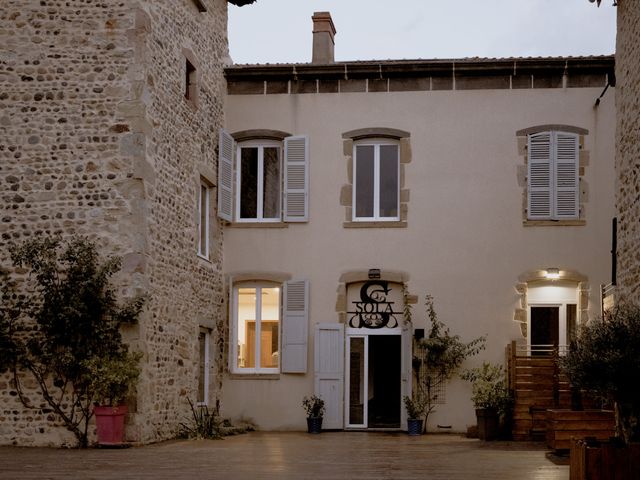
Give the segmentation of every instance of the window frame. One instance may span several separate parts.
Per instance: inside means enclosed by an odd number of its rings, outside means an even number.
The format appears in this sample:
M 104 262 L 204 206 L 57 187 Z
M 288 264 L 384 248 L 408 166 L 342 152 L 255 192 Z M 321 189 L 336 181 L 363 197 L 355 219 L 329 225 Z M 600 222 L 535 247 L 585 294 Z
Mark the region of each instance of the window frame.
M 284 176 L 283 149 L 283 142 L 275 140 L 263 139 L 257 139 L 238 142 L 236 146 L 235 174 L 235 203 L 234 214 L 236 223 L 279 223 L 283 222 L 283 198 L 284 194 L 283 190 L 284 186 L 283 180 Z M 258 202 L 256 206 L 257 216 L 253 218 L 241 218 L 241 204 L 242 200 L 241 191 L 241 173 L 242 148 L 258 148 L 258 171 L 257 200 Z M 279 216 L 271 218 L 264 218 L 264 148 L 270 148 L 275 146 L 278 150 L 279 170 L 279 178 L 278 183 L 279 187 L 278 204 Z
M 257 374 L 280 374 L 282 366 L 282 335 L 283 309 L 283 284 L 278 282 L 270 281 L 244 281 L 233 283 L 233 314 L 231 320 L 231 344 L 230 373 L 235 374 L 244 374 L 248 375 Z M 252 367 L 238 367 L 239 313 L 239 290 L 242 288 L 279 288 L 278 323 L 278 367 L 264 367 L 260 366 Z M 256 326 L 254 338 L 255 344 L 255 353 L 256 365 L 260 365 L 261 355 L 260 342 L 262 329 L 261 306 L 261 295 L 256 295 L 256 313 L 255 317 Z
M 211 201 L 211 186 L 201 177 L 199 185 L 197 205 L 198 221 L 198 227 L 197 231 L 198 235 L 198 240 L 197 255 L 201 258 L 208 260 L 210 259 L 210 223 Z M 204 205 L 205 209 L 204 216 L 202 211 L 203 205 L 202 198 L 203 190 L 205 193 L 205 201 Z M 202 240 L 203 236 L 205 240 L 203 249 Z M 201 222 L 204 217 L 204 224 Z
M 200 336 L 204 334 L 204 351 L 203 386 L 203 397 L 201 401 L 200 398 L 196 398 L 196 406 L 208 406 L 209 391 L 210 383 L 210 372 L 209 372 L 211 363 L 210 360 L 211 328 L 200 327 L 198 334 L 198 348 L 200 349 Z M 198 388 L 197 395 L 199 396 L 200 393 L 199 388 L 199 378 L 198 381 Z M 200 363 L 198 366 L 198 373 L 200 373 Z
M 352 222 L 398 222 L 401 218 L 400 205 L 401 175 L 400 165 L 401 161 L 400 156 L 400 145 L 398 141 L 385 138 L 374 138 L 376 137 L 354 141 L 353 145 L 352 196 Z M 380 216 L 380 147 L 388 145 L 396 146 L 397 189 L 396 202 L 397 216 L 389 217 Z M 370 217 L 361 217 L 357 216 L 357 150 L 361 146 L 374 146 L 373 205 L 374 216 Z

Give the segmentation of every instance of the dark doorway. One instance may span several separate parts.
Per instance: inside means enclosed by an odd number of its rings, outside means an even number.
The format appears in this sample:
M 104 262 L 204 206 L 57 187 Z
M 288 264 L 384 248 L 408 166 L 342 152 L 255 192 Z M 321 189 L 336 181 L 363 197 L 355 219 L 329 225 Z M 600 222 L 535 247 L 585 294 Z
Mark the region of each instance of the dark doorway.
M 543 307 L 531 307 L 531 341 L 532 355 L 542 356 L 547 355 L 551 355 L 553 349 L 557 347 L 559 342 L 559 307 L 555 306 Z
M 371 335 L 368 337 L 369 343 L 369 361 L 368 428 L 400 428 L 401 400 L 401 335 Z

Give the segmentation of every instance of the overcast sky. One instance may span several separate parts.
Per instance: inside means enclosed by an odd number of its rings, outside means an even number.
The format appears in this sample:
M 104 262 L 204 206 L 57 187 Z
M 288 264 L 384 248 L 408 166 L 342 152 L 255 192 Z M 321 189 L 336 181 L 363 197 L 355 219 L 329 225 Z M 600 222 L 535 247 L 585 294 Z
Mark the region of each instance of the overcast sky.
M 238 8 L 229 4 L 229 40 L 231 57 L 235 63 L 276 63 L 309 62 L 311 58 L 312 24 L 311 17 L 314 11 L 330 11 L 337 31 L 335 39 L 335 56 L 337 61 L 359 60 L 478 57 L 571 56 L 612 54 L 615 49 L 615 8 L 610 0 L 603 0 L 600 8 L 586 0 L 261 0 L 254 4 Z

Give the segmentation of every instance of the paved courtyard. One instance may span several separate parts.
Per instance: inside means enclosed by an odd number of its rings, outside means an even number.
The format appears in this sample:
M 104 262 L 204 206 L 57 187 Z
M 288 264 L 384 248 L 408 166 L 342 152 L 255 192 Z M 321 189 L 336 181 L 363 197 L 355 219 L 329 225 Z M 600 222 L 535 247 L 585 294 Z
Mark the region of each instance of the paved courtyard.
M 429 435 L 414 438 L 401 433 L 325 432 L 321 434 L 255 432 L 222 440 L 172 441 L 143 447 L 115 450 L 96 449 L 76 450 L 0 447 L 0 480 L 19 479 L 213 479 L 297 479 L 407 479 L 448 480 L 463 479 L 484 480 L 568 480 L 570 467 L 555 465 L 545 458 L 545 450 L 541 444 L 504 442 L 485 443 L 455 435 Z

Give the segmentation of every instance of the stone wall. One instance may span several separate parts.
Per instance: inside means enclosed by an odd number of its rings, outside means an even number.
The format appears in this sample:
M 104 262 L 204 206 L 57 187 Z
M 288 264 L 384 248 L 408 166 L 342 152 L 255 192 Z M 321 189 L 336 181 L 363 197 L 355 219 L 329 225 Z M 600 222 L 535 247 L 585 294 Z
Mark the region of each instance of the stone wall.
M 221 126 L 224 89 L 222 63 L 227 59 L 226 0 L 202 0 L 208 11 L 200 12 L 192 0 L 117 1 L 105 0 L 100 2 L 18 0 L 3 2 L 0 12 L 0 191 L 0 264 L 8 266 L 7 244 L 44 234 L 85 235 L 97 241 L 103 254 L 121 254 L 124 268 L 117 281 L 123 297 L 145 292 L 150 299 L 139 325 L 124 333 L 134 348 L 143 351 L 143 372 L 135 400 L 131 398 L 128 436 L 131 441 L 154 441 L 172 436 L 188 411 L 187 397 L 196 399 L 199 325 L 213 329 L 214 344 L 221 342 L 222 314 L 221 236 L 213 213 L 210 262 L 197 257 L 197 195 L 201 176 L 214 185 L 217 150 L 217 129 Z M 0 377 L 0 444 L 53 445 L 73 443 L 73 438 L 56 424 L 56 418 L 44 410 L 25 410 L 17 400 L 7 377 Z M 185 99 L 186 54 L 197 68 L 197 101 Z M 210 401 L 214 405 L 219 394 L 218 361 L 213 360 Z M 212 355 L 219 356 L 220 349 L 212 347 Z
M 617 124 L 616 141 L 617 146 L 616 157 L 617 184 L 616 202 L 618 214 L 618 268 L 617 272 L 618 286 L 617 299 L 640 303 L 640 103 L 640 0 L 619 0 L 618 5 L 617 19 L 616 88 Z

